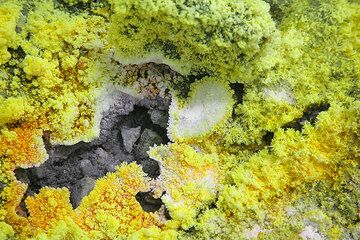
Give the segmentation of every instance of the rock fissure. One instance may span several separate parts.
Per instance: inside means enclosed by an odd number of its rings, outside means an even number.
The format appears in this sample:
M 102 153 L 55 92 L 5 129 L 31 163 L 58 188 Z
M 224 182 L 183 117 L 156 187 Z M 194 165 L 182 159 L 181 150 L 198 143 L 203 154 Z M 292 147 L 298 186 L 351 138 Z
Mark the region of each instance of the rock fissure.
M 131 162 L 135 161 L 142 166 L 143 170 L 149 177 L 154 178 L 160 175 L 160 171 L 158 163 L 154 160 L 149 158 L 146 152 L 153 146 L 163 144 L 169 142 L 166 132 L 168 117 L 169 100 L 161 98 L 137 100 L 130 96 L 123 93 L 104 114 L 100 126 L 100 133 L 99 137 L 88 143 L 82 142 L 69 146 L 63 145 L 51 145 L 47 140 L 45 143 L 49 157 L 47 161 L 40 166 L 26 169 L 20 168 L 15 171 L 17 179 L 28 184 L 28 188 L 20 205 L 23 211 L 27 212 L 24 201 L 27 196 L 31 196 L 39 192 L 40 188 L 47 186 L 56 188 L 67 187 L 70 191 L 70 200 L 74 208 L 78 206 L 84 196 L 88 195 L 94 186 L 95 180 L 104 176 L 109 172 L 113 172 L 117 166 L 123 162 Z M 152 210 L 162 203 L 160 199 L 159 199 L 142 204 L 144 210 L 148 209 Z M 132 100 L 125 103 L 122 101 L 128 97 Z M 43 139 L 48 139 L 48 133 L 46 133 Z M 143 195 L 138 199 L 144 199 Z

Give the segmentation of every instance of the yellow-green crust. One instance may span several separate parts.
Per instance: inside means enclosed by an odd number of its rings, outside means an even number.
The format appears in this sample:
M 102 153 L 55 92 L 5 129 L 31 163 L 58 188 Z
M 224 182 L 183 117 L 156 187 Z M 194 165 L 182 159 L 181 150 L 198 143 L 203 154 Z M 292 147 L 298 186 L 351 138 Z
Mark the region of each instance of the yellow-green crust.
M 90 11 L 66 11 L 89 1 L 32 1 L 0 0 L 0 239 L 287 239 L 359 239 L 360 139 L 360 5 L 357 1 L 337 0 L 324 1 L 316 0 L 247 0 L 231 1 L 209 0 L 111 0 L 92 5 Z M 42 137 L 49 133 L 51 143 L 71 144 L 94 139 L 99 133 L 100 96 L 108 86 L 130 87 L 122 64 L 144 63 L 149 61 L 163 62 L 181 74 L 180 85 L 191 90 L 188 98 L 181 98 L 171 79 L 163 77 L 172 92 L 173 102 L 168 133 L 174 142 L 152 148 L 148 154 L 159 162 L 161 173 L 159 179 L 149 179 L 135 163 L 120 165 L 117 171 L 97 180 L 94 190 L 74 210 L 69 201 L 69 190 L 43 187 L 38 195 L 27 197 L 26 202 L 30 215 L 26 216 L 18 207 L 28 185 L 16 180 L 14 169 L 41 165 L 48 158 Z M 154 213 L 145 212 L 135 198 L 138 192 L 152 190 L 162 199 L 172 219 L 164 219 L 164 207 Z M 238 93 L 232 84 L 239 84 L 244 90 L 240 100 L 233 96 Z M 194 121 L 192 109 L 201 109 L 201 121 Z M 182 124 L 178 116 L 190 116 L 189 121 Z M 307 110 L 315 108 L 315 118 Z M 220 111 L 205 110 L 216 106 Z M 192 84 L 194 76 L 201 76 Z

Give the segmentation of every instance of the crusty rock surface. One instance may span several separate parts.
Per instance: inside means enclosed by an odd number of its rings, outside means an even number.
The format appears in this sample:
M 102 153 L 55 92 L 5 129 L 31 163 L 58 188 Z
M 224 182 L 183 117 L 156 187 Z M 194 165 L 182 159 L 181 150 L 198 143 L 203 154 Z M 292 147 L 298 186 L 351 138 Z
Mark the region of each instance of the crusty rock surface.
M 79 205 L 83 197 L 89 193 L 93 187 L 95 180 L 105 175 L 106 173 L 115 171 L 116 167 L 123 162 L 130 162 L 135 161 L 142 166 L 144 171 L 149 176 L 155 178 L 160 174 L 158 163 L 148 157 L 147 152 L 151 146 L 169 142 L 166 133 L 166 129 L 160 125 L 151 120 L 151 112 L 159 110 L 166 113 L 169 105 L 169 101 L 161 98 L 153 99 L 137 99 L 125 93 L 119 93 L 111 97 L 111 106 L 104 112 L 100 126 L 100 136 L 89 143 L 81 142 L 71 146 L 59 145 L 49 145 L 48 149 L 49 159 L 41 166 L 28 169 L 16 169 L 16 175 L 19 180 L 29 184 L 28 189 L 24 197 L 37 193 L 41 187 L 47 186 L 52 187 L 67 187 L 71 193 L 71 202 L 75 208 Z

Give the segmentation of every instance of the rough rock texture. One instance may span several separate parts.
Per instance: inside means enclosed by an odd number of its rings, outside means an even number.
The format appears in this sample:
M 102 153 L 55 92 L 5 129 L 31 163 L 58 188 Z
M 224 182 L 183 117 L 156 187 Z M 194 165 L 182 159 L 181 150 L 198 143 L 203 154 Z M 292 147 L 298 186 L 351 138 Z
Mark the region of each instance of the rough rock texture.
M 133 147 L 133 146 L 140 136 L 141 128 L 139 125 L 138 127 L 134 128 L 122 128 L 121 131 L 121 135 L 123 139 L 123 144 L 125 148 L 126 151 L 130 153 L 132 151 Z
M 158 125 L 162 127 L 162 128 L 166 128 L 168 123 L 168 114 L 167 112 L 163 110 L 152 109 L 148 111 L 148 112 L 153 123 Z
M 81 201 L 83 197 L 84 197 L 90 193 L 94 187 L 95 183 L 95 179 L 90 177 L 84 177 L 74 185 L 73 190 L 76 194 L 72 194 L 71 197 L 71 202 L 73 203 L 74 207 L 77 207 Z
M 139 100 L 127 94 L 122 93 L 111 96 L 112 102 L 110 108 L 105 112 L 101 121 L 101 127 L 100 136 L 90 143 L 80 142 L 74 145 L 68 146 L 61 145 L 53 146 L 48 143 L 48 149 L 49 159 L 39 167 L 27 169 L 17 169 L 16 174 L 17 178 L 22 181 L 29 184 L 28 190 L 24 197 L 38 193 L 39 189 L 44 186 L 57 187 L 68 187 L 71 193 L 71 202 L 76 208 L 84 197 L 92 190 L 95 180 L 103 176 L 108 172 L 113 172 L 118 165 L 122 162 L 131 162 L 136 160 L 138 164 L 142 165 L 144 172 L 151 177 L 155 178 L 160 174 L 157 162 L 149 158 L 146 152 L 155 144 L 158 145 L 169 141 L 166 135 L 166 131 L 164 123 L 168 116 L 167 111 L 169 104 L 168 100 L 159 98 L 150 100 L 144 99 Z M 156 121 L 152 121 L 150 111 L 163 111 L 163 122 Z
M 136 196 L 136 198 L 144 210 L 148 212 L 154 212 L 158 210 L 159 210 L 163 203 L 161 200 L 153 197 L 151 192 L 139 192 Z
M 162 138 L 154 131 L 150 129 L 145 129 L 141 135 L 139 142 L 135 145 L 135 153 L 136 159 L 143 159 L 147 157 L 147 152 L 151 146 L 155 145 L 154 144 L 158 145 L 162 143 Z

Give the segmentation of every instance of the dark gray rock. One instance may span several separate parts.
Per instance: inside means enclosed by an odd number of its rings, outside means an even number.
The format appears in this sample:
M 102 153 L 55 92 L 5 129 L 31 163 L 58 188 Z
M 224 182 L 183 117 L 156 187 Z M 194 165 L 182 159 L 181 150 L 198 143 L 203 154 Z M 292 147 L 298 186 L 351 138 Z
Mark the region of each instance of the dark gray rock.
M 150 177 L 153 178 L 157 178 L 160 174 L 160 169 L 159 165 L 157 161 L 150 158 L 146 158 L 137 162 L 142 166 L 142 170 Z
M 35 176 L 40 179 L 46 178 L 47 177 L 49 173 L 48 172 L 48 168 L 34 168 L 32 172 L 34 175 Z
M 135 128 L 122 128 L 121 130 L 121 134 L 123 142 L 124 147 L 127 152 L 130 153 L 132 152 L 133 146 L 140 136 L 141 128 L 141 126 L 139 126 Z
M 168 122 L 169 116 L 167 112 L 163 110 L 151 109 L 148 112 L 148 113 L 150 116 L 151 120 L 153 123 L 158 125 L 165 129 L 167 128 L 168 124 Z
M 161 199 L 159 198 L 154 198 L 152 192 L 140 192 L 136 194 L 136 198 L 137 200 L 140 204 L 144 211 L 149 212 L 153 212 L 158 211 L 161 207 L 163 203 Z
M 121 162 L 125 162 L 129 163 L 133 161 L 134 161 L 134 156 L 132 154 L 128 154 L 124 152 L 123 152 L 121 153 L 120 153 L 114 156 L 114 160 L 119 162 L 119 165 Z
M 74 208 L 78 207 L 82 199 L 86 196 L 93 190 L 95 183 L 95 179 L 94 179 L 90 177 L 85 177 L 81 179 L 76 183 L 71 192 L 71 201 L 73 205 Z
M 97 148 L 96 148 L 94 152 L 94 156 L 95 160 L 97 160 L 98 163 L 102 165 L 104 165 L 111 159 L 111 155 L 106 151 L 103 148 L 99 147 Z
M 83 148 L 86 147 L 87 143 L 83 142 L 79 142 L 79 143 L 72 145 L 66 146 L 68 145 L 59 145 L 55 147 L 48 149 L 48 154 L 52 157 L 47 160 L 47 161 L 51 161 L 55 162 L 61 160 L 67 159 L 70 155 L 78 150 Z
M 30 183 L 29 174 L 28 169 L 24 169 L 20 168 L 16 171 L 16 175 L 17 179 L 21 179 L 22 182 L 28 184 Z
M 86 159 L 82 159 L 80 162 L 80 167 L 83 175 L 86 176 L 96 176 L 96 169 L 92 164 L 90 160 Z
M 119 137 L 120 131 L 116 129 L 117 130 L 113 130 L 111 135 L 109 135 L 109 136 L 104 144 L 101 145 L 102 148 L 110 154 L 112 155 L 116 155 L 120 153 L 124 152 L 124 150 L 122 146 L 122 144 L 119 140 Z
M 134 148 L 135 152 L 135 157 L 139 159 L 142 159 L 148 157 L 147 150 L 148 152 L 149 148 L 155 145 L 159 145 L 164 142 L 163 141 L 162 137 L 160 137 L 157 133 L 150 129 L 145 129 L 141 135 L 139 142 L 136 144 Z
M 116 168 L 118 165 L 119 164 L 112 163 L 108 163 L 105 167 L 105 171 L 108 172 L 115 172 Z

